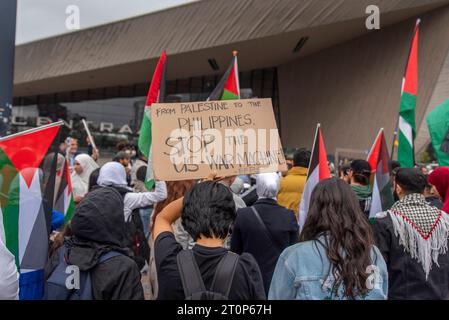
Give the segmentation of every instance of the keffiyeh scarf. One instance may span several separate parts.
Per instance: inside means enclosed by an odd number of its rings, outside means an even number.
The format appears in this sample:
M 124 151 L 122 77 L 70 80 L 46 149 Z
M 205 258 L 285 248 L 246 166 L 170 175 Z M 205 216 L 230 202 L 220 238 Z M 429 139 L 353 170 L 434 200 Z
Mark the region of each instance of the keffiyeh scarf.
M 422 265 L 427 278 L 434 262 L 439 267 L 438 260 L 439 254 L 445 254 L 448 248 L 449 228 L 449 215 L 438 209 L 427 204 L 423 195 L 419 194 L 410 194 L 394 204 L 389 211 L 393 224 L 395 235 L 399 237 L 399 242 L 411 256 L 413 259 L 417 259 Z

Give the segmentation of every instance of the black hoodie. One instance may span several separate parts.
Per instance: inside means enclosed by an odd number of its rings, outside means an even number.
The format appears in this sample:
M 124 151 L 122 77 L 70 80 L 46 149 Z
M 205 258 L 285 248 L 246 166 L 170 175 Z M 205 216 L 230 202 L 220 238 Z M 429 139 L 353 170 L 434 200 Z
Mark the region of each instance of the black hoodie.
M 72 236 L 64 241 L 66 249 L 66 257 L 68 264 L 75 265 L 82 271 L 90 270 L 92 279 L 93 294 L 94 300 L 125 299 L 144 299 L 143 289 L 141 283 L 140 272 L 135 262 L 129 257 L 130 253 L 125 244 L 125 225 L 123 213 L 123 199 L 119 192 L 108 186 L 91 191 L 76 208 L 74 216 L 71 222 Z M 97 265 L 99 257 L 103 254 L 112 250 L 123 253 Z M 51 260 L 58 259 L 56 253 Z

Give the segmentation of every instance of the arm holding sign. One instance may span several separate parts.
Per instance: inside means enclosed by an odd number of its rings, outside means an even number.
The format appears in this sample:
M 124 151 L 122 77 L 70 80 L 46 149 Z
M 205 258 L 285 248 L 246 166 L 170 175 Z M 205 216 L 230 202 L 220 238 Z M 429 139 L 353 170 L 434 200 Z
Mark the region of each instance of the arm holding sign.
M 167 197 L 167 192 L 166 183 L 163 181 L 156 181 L 155 192 L 131 193 L 127 193 L 124 200 L 124 207 L 125 219 L 126 221 L 134 209 L 139 208 L 150 206 L 158 202 L 165 200 Z

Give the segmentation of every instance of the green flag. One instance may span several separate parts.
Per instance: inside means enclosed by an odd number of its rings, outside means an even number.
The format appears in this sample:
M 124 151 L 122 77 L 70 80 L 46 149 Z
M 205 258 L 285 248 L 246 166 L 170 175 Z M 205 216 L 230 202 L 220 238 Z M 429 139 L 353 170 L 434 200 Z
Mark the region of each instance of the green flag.
M 438 162 L 440 166 L 449 166 L 449 153 L 445 153 L 446 149 L 442 147 L 446 140 L 449 128 L 449 99 L 445 101 L 445 102 L 438 106 L 427 116 L 426 121 L 428 126 L 431 139 L 437 158 Z

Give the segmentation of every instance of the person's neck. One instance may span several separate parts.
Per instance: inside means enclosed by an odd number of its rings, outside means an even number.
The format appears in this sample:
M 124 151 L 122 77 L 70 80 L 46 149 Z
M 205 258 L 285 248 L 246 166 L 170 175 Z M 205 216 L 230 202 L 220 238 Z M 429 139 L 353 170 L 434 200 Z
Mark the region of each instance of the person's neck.
M 198 239 L 197 239 L 196 243 L 202 246 L 207 247 L 215 248 L 216 247 L 223 247 L 224 241 L 223 239 L 217 238 L 210 238 L 202 237 Z

